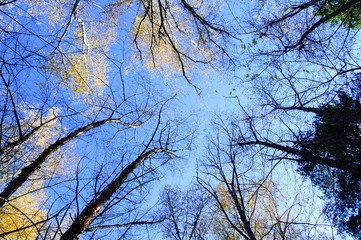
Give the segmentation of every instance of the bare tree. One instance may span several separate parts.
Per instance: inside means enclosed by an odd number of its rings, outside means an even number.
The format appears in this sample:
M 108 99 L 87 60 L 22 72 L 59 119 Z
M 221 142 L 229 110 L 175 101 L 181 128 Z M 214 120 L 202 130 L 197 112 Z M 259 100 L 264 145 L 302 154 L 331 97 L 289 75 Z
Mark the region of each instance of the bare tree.
M 299 213 L 308 207 L 297 192 L 284 192 L 283 187 L 291 183 L 283 179 L 277 179 L 275 172 L 282 171 L 285 176 L 288 172 L 283 169 L 279 161 L 275 162 L 263 162 L 257 151 L 250 151 L 237 145 L 235 140 L 239 135 L 239 126 L 233 123 L 228 124 L 221 120 L 215 123 L 215 134 L 209 137 L 209 144 L 207 157 L 203 162 L 205 167 L 198 179 L 199 183 L 207 190 L 214 200 L 213 221 L 213 233 L 225 239 L 271 239 L 308 238 L 319 231 L 325 232 L 325 226 L 308 216 Z M 293 186 L 297 188 L 296 181 Z
M 167 186 L 163 191 L 161 195 L 160 214 L 165 220 L 161 223 L 163 236 L 168 239 L 176 239 L 180 240 L 189 239 L 208 239 L 210 223 L 207 218 L 208 210 L 208 206 L 210 203 L 209 195 L 198 186 L 194 186 L 184 191 L 183 191 L 178 187 Z
M 191 85 L 190 70 L 194 64 L 209 65 L 219 62 L 217 58 L 228 59 L 225 42 L 231 35 L 217 19 L 217 11 L 210 11 L 218 5 L 200 2 L 176 1 L 126 1 L 105 3 L 74 1 L 48 3 L 23 0 L 0 2 L 0 160 L 0 191 L 1 237 L 12 238 L 77 238 L 82 234 L 96 238 L 120 228 L 116 235 L 121 236 L 128 234 L 135 225 L 149 224 L 162 220 L 146 218 L 148 209 L 140 209 L 142 200 L 147 198 L 148 185 L 157 178 L 156 174 L 170 160 L 177 157 L 176 150 L 188 149 L 192 138 L 182 126 L 182 121 L 166 116 L 169 112 L 165 110 L 164 104 L 171 98 L 166 91 L 153 92 L 151 81 L 142 80 L 138 64 L 134 78 L 122 74 L 125 67 L 133 71 L 131 63 L 127 64 L 126 59 L 141 60 L 145 70 L 160 66 L 168 73 L 182 75 Z M 121 39 L 127 39 L 123 47 L 131 51 L 122 54 L 114 51 Z M 126 31 L 119 31 L 129 19 L 135 19 Z

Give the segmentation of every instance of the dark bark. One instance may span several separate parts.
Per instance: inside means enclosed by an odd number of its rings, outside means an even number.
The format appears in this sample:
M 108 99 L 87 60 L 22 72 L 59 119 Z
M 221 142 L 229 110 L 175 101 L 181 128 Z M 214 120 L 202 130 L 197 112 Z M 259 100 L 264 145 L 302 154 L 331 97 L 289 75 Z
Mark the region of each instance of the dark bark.
M 326 117 L 334 119 L 340 121 L 346 121 L 352 123 L 361 123 L 361 115 L 354 111 L 347 112 L 343 111 L 324 111 L 323 107 L 318 108 L 308 107 L 297 106 L 283 107 L 279 106 L 275 106 L 274 109 L 275 110 L 293 111 L 292 110 L 307 112 L 317 114 L 317 115 Z
M 40 125 L 33 128 L 28 132 L 27 133 L 20 136 L 19 137 L 18 139 L 13 141 L 6 144 L 2 147 L 0 145 L 0 155 L 1 155 L 13 148 L 20 145 L 28 140 L 33 136 L 41 129 L 46 125 L 51 122 L 57 119 L 61 119 L 69 116 L 62 117 L 55 117 L 47 121 L 41 123 Z M 73 115 L 68 115 L 71 116 Z
M 81 233 L 83 233 L 92 222 L 96 214 L 100 211 L 101 207 L 105 204 L 124 182 L 130 173 L 131 173 L 144 161 L 151 156 L 156 153 L 162 152 L 164 150 L 156 148 L 142 154 L 135 160 L 131 163 L 120 173 L 118 177 L 109 184 L 106 188 L 101 191 L 99 195 L 91 200 L 79 215 L 78 215 L 69 228 L 62 236 L 59 240 L 69 240 L 78 239 Z
M 342 13 L 346 11 L 355 5 L 360 3 L 359 0 L 351 0 L 338 9 L 332 13 L 328 15 L 324 16 L 310 27 L 310 28 L 307 29 L 305 33 L 302 34 L 298 42 L 295 44 L 291 46 L 286 46 L 286 48 L 295 48 L 298 46 L 303 46 L 303 42 L 308 36 L 310 34 L 322 24 L 325 23 L 331 19 L 336 17 Z
M 320 164 L 326 166 L 343 170 L 355 174 L 360 174 L 361 172 L 361 164 L 353 162 L 347 161 L 340 162 L 340 161 L 329 158 L 315 156 L 311 153 L 304 150 L 302 150 L 295 148 L 274 143 L 261 141 L 257 140 L 258 141 L 252 141 L 243 143 L 241 142 L 236 143 L 241 146 L 250 145 L 259 145 L 275 149 L 297 156 L 303 156 L 302 160 L 296 159 L 294 159 L 294 161 L 301 162 L 310 162 L 316 164 Z
M 1 148 L 0 146 L 0 155 L 1 155 L 10 149 L 14 147 L 19 145 L 27 140 L 37 132 L 41 127 L 42 126 L 38 126 L 34 128 L 27 134 L 20 136 L 19 139 L 16 140 L 8 144 Z
M 233 183 L 231 186 L 232 190 L 228 190 L 228 191 L 232 198 L 237 209 L 237 211 L 239 215 L 244 227 L 248 237 L 248 239 L 252 240 L 256 240 L 256 238 L 251 227 L 250 222 L 247 217 L 245 212 L 245 208 L 242 200 L 242 205 L 239 201 L 234 188 L 234 187 Z
M 89 124 L 83 127 L 76 130 L 65 137 L 58 140 L 45 149 L 36 159 L 27 166 L 22 169 L 18 176 L 11 180 L 4 190 L 0 193 L 0 207 L 2 207 L 5 203 L 15 191 L 22 186 L 35 171 L 41 168 L 41 166 L 51 154 L 58 150 L 59 148 L 80 135 L 90 130 L 98 127 L 104 124 L 112 122 L 118 122 L 121 120 L 113 119 L 106 119 L 104 120 Z

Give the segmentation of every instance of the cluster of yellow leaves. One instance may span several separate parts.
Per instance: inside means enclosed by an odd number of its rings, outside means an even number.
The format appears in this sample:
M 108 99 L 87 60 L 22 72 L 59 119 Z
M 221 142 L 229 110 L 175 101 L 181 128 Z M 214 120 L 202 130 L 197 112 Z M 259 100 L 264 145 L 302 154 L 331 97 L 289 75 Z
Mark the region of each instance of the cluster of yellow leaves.
M 231 215 L 236 216 L 235 209 L 232 198 L 231 197 L 228 193 L 226 186 L 224 184 L 220 184 L 214 189 L 217 194 L 220 201 L 221 206 L 218 206 L 217 205 L 217 210 L 213 220 L 212 223 L 212 228 L 213 234 L 217 235 L 215 236 L 223 237 L 227 236 L 227 239 L 234 240 L 240 239 L 240 235 L 236 232 L 223 214 L 221 207 L 225 210 L 228 214 L 231 213 Z M 241 226 L 237 225 L 240 229 L 244 229 Z M 238 222 L 237 220 L 233 222 Z
M 207 31 L 200 27 L 201 23 L 197 23 L 194 17 L 181 5 L 179 1 L 169 0 L 171 1 L 160 1 L 162 8 L 160 8 L 159 1 L 149 1 L 149 12 L 144 8 L 142 13 L 137 15 L 131 31 L 132 37 L 136 42 L 138 48 L 133 54 L 133 60 L 137 59 L 140 55 L 147 69 L 155 75 L 161 73 L 164 78 L 174 80 L 173 76 L 179 74 L 184 74 L 183 69 L 187 74 L 194 70 L 194 62 L 210 63 L 219 56 L 220 52 L 213 44 L 208 41 L 210 36 L 216 43 L 219 39 L 219 34 L 213 30 Z M 207 13 L 214 12 L 222 6 L 221 1 L 215 1 L 210 4 L 205 4 L 201 1 L 187 1 L 197 12 L 198 14 L 206 19 Z
M 71 153 L 74 146 L 72 144 L 68 144 L 56 152 L 45 162 L 39 170 L 34 173 L 29 181 L 16 192 L 16 196 L 12 197 L 4 206 L 0 211 L 0 233 L 6 233 L 14 230 L 14 233 L 5 235 L 5 239 L 35 239 L 41 229 L 42 225 L 41 221 L 45 220 L 48 212 L 46 202 L 47 194 L 44 188 L 45 179 L 64 178 L 73 173 L 75 166 L 76 155 Z M 57 140 L 61 134 L 65 131 L 57 118 L 61 109 L 55 108 L 49 109 L 46 115 L 41 117 L 39 116 L 39 112 L 30 107 L 21 105 L 19 109 L 25 117 L 21 121 L 23 128 L 29 127 L 33 128 L 43 124 L 41 128 L 28 140 L 14 150 L 14 154 L 7 154 L 12 159 L 3 159 L 1 160 L 8 163 L 8 169 L 4 172 L 7 176 L 1 175 L 1 185 L 6 185 L 9 180 L 20 171 L 20 168 L 28 164 L 32 161 L 45 149 L 53 142 Z M 23 228 L 25 229 L 19 231 L 15 231 Z
M 289 206 L 283 209 L 283 205 L 287 205 L 287 200 L 280 195 L 277 188 L 277 184 L 271 181 L 266 181 L 259 187 L 255 186 L 256 191 L 253 191 L 251 187 L 245 194 L 244 199 L 246 203 L 246 215 L 248 215 L 252 231 L 253 231 L 257 239 L 270 234 L 275 239 L 287 237 L 285 239 L 298 239 L 300 236 L 300 229 L 292 225 L 282 225 L 281 222 L 293 222 L 297 216 L 292 215 L 292 211 L 297 212 L 296 206 Z M 233 200 L 224 184 L 219 184 L 215 190 L 223 208 L 229 215 L 235 225 L 240 229 L 245 230 L 238 217 L 237 211 Z M 226 234 L 230 239 L 241 239 L 242 237 L 239 233 L 235 231 L 231 225 L 223 215 L 220 208 L 218 208 L 218 212 L 214 220 L 213 227 L 213 233 L 216 235 L 222 236 Z M 270 232 L 271 228 L 274 230 Z
M 108 59 L 106 57 L 109 47 L 114 42 L 116 37 L 115 24 L 109 22 L 92 19 L 90 14 L 91 8 L 82 5 L 76 13 L 76 19 L 72 21 L 71 25 L 67 31 L 67 39 L 70 43 L 60 44 L 59 49 L 61 51 L 55 53 L 52 59 L 45 64 L 43 68 L 48 71 L 60 81 L 60 85 L 71 91 L 77 96 L 81 96 L 85 100 L 90 96 L 101 96 L 103 88 L 107 82 L 107 76 L 109 69 Z
M 252 225 L 256 232 L 256 236 L 261 237 L 267 235 L 272 225 L 275 230 L 270 234 L 274 237 L 278 238 L 297 239 L 299 238 L 300 230 L 298 227 L 289 225 L 281 224 L 281 222 L 287 223 L 288 222 L 293 222 L 297 216 L 293 213 L 298 213 L 296 204 L 291 206 L 292 205 L 286 206 L 290 203 L 287 198 L 281 194 L 276 183 L 272 181 L 266 181 L 254 192 L 249 192 L 247 198 L 248 196 L 248 205 L 252 213 L 252 217 L 254 220 Z
M 38 232 L 42 226 L 41 221 L 45 220 L 47 215 L 45 210 L 41 210 L 42 205 L 45 200 L 45 195 L 43 191 L 38 191 L 35 193 L 27 193 L 22 196 L 23 192 L 31 192 L 27 189 L 19 193 L 19 197 L 15 197 L 11 199 L 0 209 L 0 234 L 9 232 L 13 231 L 15 232 L 5 235 L 4 239 L 23 239 L 21 240 L 30 239 L 34 239 L 38 236 Z
M 27 151 L 28 148 L 32 149 L 31 154 L 22 155 L 25 164 L 29 163 L 52 143 L 56 141 L 67 130 L 62 127 L 58 119 L 57 118 L 61 109 L 53 108 L 49 110 L 47 115 L 43 117 L 42 122 L 47 122 L 26 144 L 26 148 L 22 151 Z M 43 183 L 43 179 L 53 178 L 55 174 L 58 177 L 64 177 L 72 173 L 75 167 L 74 164 L 77 158 L 76 154 L 73 154 L 74 143 L 68 143 L 67 145 L 61 148 L 50 156 L 48 160 L 44 163 L 40 169 L 33 174 L 32 179 L 37 179 L 31 183 L 35 186 L 38 184 L 37 188 L 41 188 Z M 23 110 L 27 117 L 23 122 L 33 122 L 33 126 L 39 126 L 41 122 L 35 111 L 27 110 Z
M 8 5 L 1 6 L 1 10 L 5 12 L 8 12 L 8 14 L 0 14 L 0 30 L 1 28 L 0 35 L 0 39 L 1 41 L 5 41 L 9 36 L 9 34 L 8 33 L 20 31 L 20 27 L 15 20 L 15 18 L 19 18 L 26 14 L 18 8 L 11 4 L 6 4 Z
M 82 1 L 60 0 L 51 1 L 43 0 L 19 0 L 22 8 L 15 8 L 11 3 L 8 6 L 16 9 L 9 14 L 15 16 L 24 16 L 30 20 L 35 22 L 41 36 L 39 35 L 40 42 L 44 40 L 49 47 L 43 49 L 44 52 L 38 54 L 48 55 L 48 60 L 39 63 L 39 67 L 51 75 L 53 80 L 57 80 L 59 85 L 64 88 L 73 92 L 75 95 L 84 99 L 95 95 L 100 96 L 107 81 L 107 75 L 109 71 L 109 60 L 107 56 L 110 46 L 115 43 L 120 17 L 131 5 L 132 1 L 117 1 L 101 7 L 98 3 L 91 1 Z M 13 29 L 12 25 L 17 26 L 15 17 L 7 22 L 3 29 Z M 0 31 L 1 35 L 5 31 Z M 34 35 L 34 39 L 38 38 Z M 33 32 L 36 34 L 37 30 Z
M 2 173 L 0 179 L 0 184 L 3 185 L 7 183 L 10 179 L 19 172 L 21 168 L 27 165 L 31 162 L 45 149 L 61 135 L 67 129 L 63 129 L 58 119 L 56 119 L 60 110 L 57 108 L 53 108 L 48 111 L 47 115 L 40 118 L 38 111 L 32 110 L 27 106 L 20 106 L 19 109 L 26 117 L 22 120 L 22 124 L 24 131 L 28 127 L 33 128 L 43 124 L 41 128 L 28 140 L 14 149 L 14 153 L 5 155 L 1 160 L 4 168 L 6 164 L 6 169 L 2 169 Z M 43 185 L 43 180 L 55 174 L 65 175 L 70 173 L 73 169 L 71 166 L 76 156 L 67 154 L 74 146 L 68 143 L 65 147 L 60 149 L 49 158 L 49 160 L 44 163 L 40 170 L 33 174 L 33 178 L 38 181 L 32 182 L 33 186 L 40 189 Z
M 94 95 L 101 96 L 104 87 L 106 83 L 107 72 L 108 70 L 108 65 L 104 55 L 100 53 L 95 53 L 93 52 L 86 55 L 78 52 L 76 53 L 70 53 L 63 57 L 57 57 L 48 62 L 49 66 L 45 66 L 46 70 L 51 72 L 52 75 L 57 77 L 60 81 L 60 85 L 73 92 L 77 96 L 83 96 L 85 100 L 89 95 L 94 96 Z
M 33 19 L 41 30 L 41 34 L 48 34 L 49 38 L 40 37 L 40 41 L 45 40 L 51 43 L 49 48 L 44 48 L 41 54 L 48 55 L 49 60 L 39 63 L 40 67 L 58 81 L 59 85 L 85 100 L 90 97 L 101 95 L 107 82 L 108 74 L 110 70 L 108 55 L 109 49 L 115 42 L 119 30 L 122 25 L 129 26 L 129 21 L 121 18 L 123 14 L 132 12 L 131 6 L 135 6 L 140 9 L 135 16 L 135 20 L 131 28 L 131 40 L 136 40 L 138 50 L 134 51 L 133 60 L 137 58 L 140 50 L 146 68 L 155 74 L 161 73 L 166 80 L 171 79 L 175 75 L 190 75 L 194 67 L 194 62 L 207 64 L 215 60 L 221 52 L 214 43 L 220 41 L 220 34 L 208 27 L 206 31 L 201 22 L 197 22 L 190 12 L 183 7 L 179 1 L 172 0 L 148 1 L 117 1 L 110 3 L 98 3 L 91 1 L 82 1 L 60 0 L 51 1 L 43 0 L 20 0 L 23 7 L 22 11 L 13 15 L 26 15 L 29 19 Z M 209 14 L 216 13 L 222 6 L 223 1 L 219 0 L 206 4 L 202 1 L 190 0 L 186 2 L 195 9 L 198 14 L 206 19 Z M 151 10 L 147 11 L 145 7 L 150 7 Z M 9 21 L 14 24 L 14 19 Z M 162 4 L 162 10 L 158 4 Z M 143 6 L 147 4 L 151 6 Z
M 51 28 L 49 30 L 55 27 L 60 25 L 64 25 L 64 19 L 68 18 L 69 11 L 74 3 L 74 1 L 64 0 L 55 0 L 50 1 L 42 0 L 26 0 L 22 3 L 29 4 L 28 14 L 36 18 L 35 19 L 40 20 L 42 25 L 46 25 Z

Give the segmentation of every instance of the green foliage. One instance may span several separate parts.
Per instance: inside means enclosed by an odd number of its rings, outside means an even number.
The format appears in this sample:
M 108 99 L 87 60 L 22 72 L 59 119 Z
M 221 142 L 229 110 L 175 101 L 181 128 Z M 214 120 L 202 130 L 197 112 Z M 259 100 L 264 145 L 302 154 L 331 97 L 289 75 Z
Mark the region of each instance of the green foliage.
M 347 28 L 357 29 L 361 27 L 361 17 L 360 19 L 361 11 L 361 7 L 359 3 L 354 4 L 349 7 L 344 7 L 348 4 L 353 2 L 352 1 L 342 0 L 325 0 L 319 1 L 316 5 L 316 15 L 322 17 L 328 16 L 328 15 L 332 14 L 340 9 L 344 9 L 340 14 L 328 20 L 327 22 L 335 26 L 340 24 Z
M 302 151 L 308 153 L 298 157 L 301 159 L 299 171 L 304 175 L 310 177 L 313 183 L 321 188 L 328 203 L 325 209 L 326 213 L 332 218 L 335 224 L 341 231 L 345 231 L 357 237 L 361 237 L 361 175 L 350 172 L 343 169 L 333 168 L 323 165 L 307 161 L 307 155 L 310 154 L 318 158 L 327 158 L 336 161 L 340 166 L 352 163 L 357 165 L 361 163 L 361 132 L 360 128 L 361 118 L 361 104 L 359 98 L 353 98 L 342 91 L 339 95 L 339 100 L 322 106 L 319 114 L 317 114 L 314 124 L 315 131 L 312 133 L 308 132 L 301 142 Z

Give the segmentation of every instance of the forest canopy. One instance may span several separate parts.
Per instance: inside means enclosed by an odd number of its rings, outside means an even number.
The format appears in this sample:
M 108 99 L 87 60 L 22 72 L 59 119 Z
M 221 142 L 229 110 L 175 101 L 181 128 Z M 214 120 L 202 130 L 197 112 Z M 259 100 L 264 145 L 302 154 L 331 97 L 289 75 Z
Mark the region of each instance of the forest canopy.
M 354 0 L 263 1 L 129 0 L 87 1 L 1 0 L 0 8 L 0 236 L 5 239 L 318 239 L 361 238 L 360 186 L 361 154 L 360 50 L 361 2 Z

